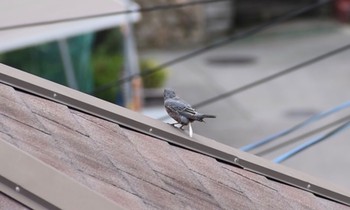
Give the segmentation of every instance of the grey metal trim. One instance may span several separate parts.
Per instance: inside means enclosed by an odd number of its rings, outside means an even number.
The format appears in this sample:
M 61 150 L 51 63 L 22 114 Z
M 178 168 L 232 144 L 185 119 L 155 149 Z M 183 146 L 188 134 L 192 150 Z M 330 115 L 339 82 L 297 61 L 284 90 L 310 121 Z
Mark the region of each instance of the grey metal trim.
M 17 148 L 7 142 L 0 139 L 0 190 L 9 196 L 29 207 L 33 209 L 88 209 L 92 210 L 99 209 L 108 209 L 112 210 L 117 209 L 121 209 L 121 207 L 99 194 L 80 184 L 59 171 Z
M 37 210 L 46 209 L 51 209 L 53 210 L 60 209 L 55 206 L 49 203 L 41 198 L 37 196 L 25 189 L 21 186 L 19 186 L 11 181 L 2 176 L 0 176 L 0 191 L 18 201 L 24 205 L 29 207 L 33 209 L 39 209 Z
M 0 81 L 27 92 L 38 95 L 90 114 L 119 124 L 120 125 L 166 141 L 207 155 L 222 161 L 238 166 L 265 176 L 272 179 L 297 187 L 321 196 L 350 206 L 350 193 L 345 190 L 310 176 L 286 167 L 282 165 L 278 165 L 271 162 L 220 143 L 195 134 L 193 138 L 189 138 L 187 134 L 163 122 L 149 118 L 129 110 L 101 100 L 83 93 L 68 88 L 6 66 L 0 64 Z

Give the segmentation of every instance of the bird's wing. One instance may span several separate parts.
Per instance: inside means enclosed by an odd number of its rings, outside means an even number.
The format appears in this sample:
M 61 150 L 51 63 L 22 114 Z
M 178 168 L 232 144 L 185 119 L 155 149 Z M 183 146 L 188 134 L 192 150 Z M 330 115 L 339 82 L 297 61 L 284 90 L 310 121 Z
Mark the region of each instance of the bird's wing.
M 195 109 L 194 109 L 186 102 L 179 98 L 174 98 L 172 99 L 166 100 L 166 101 L 165 105 L 170 109 L 174 111 L 175 111 L 181 115 L 186 117 L 189 118 L 197 113 Z
M 196 110 L 191 107 L 187 107 L 181 111 L 180 114 L 182 114 L 187 116 L 190 115 L 188 116 L 193 116 L 197 113 Z
M 171 110 L 175 112 L 179 112 L 185 109 L 186 107 L 186 105 L 182 103 L 177 100 L 172 99 L 168 99 L 166 100 L 164 105 Z

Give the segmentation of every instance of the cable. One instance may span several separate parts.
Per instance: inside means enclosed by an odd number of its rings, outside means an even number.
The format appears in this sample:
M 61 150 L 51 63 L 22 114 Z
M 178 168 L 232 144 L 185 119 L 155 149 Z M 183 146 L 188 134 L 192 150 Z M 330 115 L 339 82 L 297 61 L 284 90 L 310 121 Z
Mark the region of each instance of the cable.
M 202 107 L 211 104 L 228 97 L 239 93 L 247 90 L 275 79 L 290 73 L 298 70 L 306 66 L 310 65 L 327 58 L 347 50 L 350 48 L 350 44 L 341 47 L 334 50 L 308 60 L 289 68 L 276 73 L 258 80 L 254 82 L 248 84 L 236 89 L 227 92 L 206 100 L 198 103 L 193 107 L 197 108 Z
M 233 1 L 231 0 L 204 0 L 200 1 L 193 1 L 184 3 L 176 4 L 170 4 L 158 5 L 149 7 L 145 7 L 136 9 L 126 10 L 114 12 L 105 13 L 92 15 L 76 17 L 60 19 L 58 20 L 53 20 L 43 21 L 32 23 L 19 24 L 17 25 L 0 27 L 0 31 L 9 30 L 20 28 L 37 26 L 53 24 L 65 22 L 84 20 L 89 19 L 103 17 L 118 15 L 133 13 L 142 12 L 150 12 L 160 10 L 164 10 L 180 8 L 182 7 L 195 5 L 198 4 L 202 4 L 215 3 L 225 1 Z
M 93 91 L 92 94 L 95 94 L 109 89 L 113 87 L 118 86 L 125 82 L 129 81 L 134 78 L 140 76 L 146 76 L 152 74 L 165 68 L 178 63 L 184 61 L 213 49 L 220 47 L 227 44 L 256 34 L 266 29 L 283 22 L 316 8 L 333 1 L 334 0 L 325 0 L 323 1 L 318 1 L 315 3 L 296 9 L 290 11 L 284 14 L 269 21 L 259 25 L 239 34 L 233 35 L 221 40 L 219 40 L 201 48 L 192 51 L 184 55 L 178 57 L 172 60 L 166 62 L 154 68 L 148 70 L 141 73 L 131 75 L 123 78 L 111 83 L 102 86 Z
M 323 135 L 321 135 L 311 139 L 308 141 L 283 154 L 279 156 L 272 161 L 275 163 L 280 163 L 288 159 L 306 149 L 320 142 L 338 134 L 344 131 L 350 127 L 350 121 L 346 121 L 348 122 L 342 124 L 342 125 L 331 131 Z
M 270 81 L 274 79 L 276 79 L 285 75 L 298 70 L 304 67 L 325 59 L 347 50 L 350 49 L 350 44 L 348 44 L 344 46 L 331 51 L 298 64 L 294 66 L 288 68 L 284 70 L 278 72 L 271 75 L 255 81 L 246 85 L 240 87 L 219 95 L 208 99 L 193 105 L 194 108 L 199 108 L 210 104 L 215 103 L 228 97 L 242 92 Z M 163 120 L 168 118 L 168 116 L 164 116 L 160 118 L 159 119 L 159 120 Z
M 257 153 L 255 153 L 255 155 L 260 156 L 266 155 L 277 150 L 289 145 L 297 142 L 315 134 L 323 131 L 330 128 L 335 126 L 339 124 L 350 120 L 350 115 L 347 116 L 335 121 L 316 129 L 291 139 L 283 142 L 270 148 L 269 148 Z
M 305 127 L 317 121 L 337 112 L 347 108 L 350 107 L 350 101 L 348 101 L 328 110 L 312 116 L 304 121 L 292 127 L 272 135 L 258 141 L 254 143 L 249 144 L 240 148 L 240 150 L 245 151 L 249 151 L 264 145 L 272 141 L 282 137 L 293 132 L 297 130 Z

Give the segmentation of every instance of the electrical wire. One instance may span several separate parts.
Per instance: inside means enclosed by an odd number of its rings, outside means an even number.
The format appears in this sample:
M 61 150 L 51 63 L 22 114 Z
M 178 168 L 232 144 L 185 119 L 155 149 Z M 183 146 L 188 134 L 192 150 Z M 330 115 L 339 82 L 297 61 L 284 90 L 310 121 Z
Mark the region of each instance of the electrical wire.
M 318 128 L 301 135 L 293 138 L 289 140 L 285 141 L 282 142 L 277 145 L 274 146 L 263 150 L 257 153 L 254 154 L 258 156 L 263 156 L 273 152 L 284 147 L 302 140 L 306 138 L 321 132 L 325 130 L 329 129 L 335 126 L 347 121 L 350 121 L 350 115 L 347 116 L 342 118 Z
M 307 119 L 299 123 L 292 127 L 267 137 L 250 144 L 244 146 L 240 148 L 240 150 L 245 151 L 249 151 L 264 145 L 268 143 L 278 139 L 291 133 L 307 126 L 324 118 L 335 113 L 350 107 L 350 101 L 341 104 L 335 107 L 315 115 L 314 115 Z
M 296 65 L 263 78 L 259 79 L 255 81 L 240 87 L 224 93 L 195 104 L 194 103 L 193 108 L 198 108 L 206 106 L 217 102 L 233 95 L 243 92 L 260 85 L 288 74 L 301 69 L 302 68 L 323 60 L 330 57 L 350 49 L 350 44 L 346 45 L 331 51 L 303 62 Z M 168 116 L 164 116 L 160 118 L 158 119 L 160 120 L 164 120 L 168 118 Z
M 331 137 L 341 133 L 342 132 L 349 128 L 350 128 L 350 121 L 346 121 L 348 122 L 342 124 L 342 125 L 331 131 L 323 135 L 320 135 L 316 137 L 311 139 L 304 143 L 285 153 L 279 156 L 274 159 L 273 160 L 274 163 L 280 163 L 303 151 L 304 150 Z
M 278 72 L 266 77 L 257 80 L 253 82 L 238 88 L 219 95 L 203 101 L 196 104 L 192 107 L 197 108 L 202 107 L 219 101 L 228 97 L 242 92 L 270 81 L 276 79 L 285 75 L 301 69 L 302 68 L 310 65 L 330 57 L 347 50 L 350 49 L 350 44 L 341 47 L 321 55 L 313 58 L 286 69 Z
M 328 3 L 332 2 L 334 0 L 324 0 L 322 1 L 318 1 L 315 3 L 310 4 L 301 8 L 294 9 L 288 12 L 284 13 L 284 14 L 264 23 L 252 28 L 248 30 L 211 43 L 201 48 L 192 51 L 176 58 L 172 60 L 166 62 L 154 68 L 149 69 L 143 72 L 131 75 L 110 83 L 97 88 L 91 93 L 94 95 L 100 92 L 105 91 L 116 86 L 118 86 L 125 82 L 132 80 L 133 78 L 141 76 L 142 77 L 147 76 L 156 72 L 162 70 L 166 67 L 182 62 L 191 58 L 197 56 L 206 52 L 236 41 L 243 39 L 256 34 L 267 29 L 305 13 Z
M 192 1 L 183 3 L 175 4 L 169 4 L 159 5 L 153 6 L 121 11 L 111 12 L 106 13 L 98 14 L 83 16 L 76 17 L 66 18 L 55 20 L 42 21 L 33 23 L 28 23 L 9 26 L 0 27 L 0 31 L 10 30 L 15 29 L 29 27 L 39 26 L 59 23 L 66 22 L 85 20 L 95 18 L 106 17 L 110 16 L 126 14 L 142 12 L 143 13 L 147 12 L 151 12 L 161 10 L 177 9 L 178 8 L 189 6 L 200 4 L 216 3 L 226 1 L 233 1 L 231 0 L 202 0 L 200 1 Z

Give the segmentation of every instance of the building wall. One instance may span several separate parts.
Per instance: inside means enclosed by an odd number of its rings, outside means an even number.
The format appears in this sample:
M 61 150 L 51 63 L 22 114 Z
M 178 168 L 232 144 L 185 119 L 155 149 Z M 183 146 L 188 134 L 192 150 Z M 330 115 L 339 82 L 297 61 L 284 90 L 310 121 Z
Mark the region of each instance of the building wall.
M 231 24 L 231 5 L 230 1 L 225 2 L 206 4 L 201 4 L 183 7 L 181 8 L 150 12 L 143 13 L 141 21 L 136 26 L 136 35 L 138 46 L 142 48 L 157 47 L 173 47 L 194 45 L 205 41 L 212 37 L 227 32 Z M 191 0 L 151 0 L 137 0 L 141 7 L 149 7 L 153 5 L 174 4 L 184 3 Z
M 244 27 L 256 24 L 261 21 L 263 21 L 282 15 L 287 11 L 299 8 L 312 3 L 318 2 L 318 0 L 282 0 L 284 1 L 278 0 L 236 0 L 236 17 L 234 21 L 237 27 Z M 329 4 L 316 9 L 315 9 L 300 16 L 298 18 L 312 17 L 329 15 L 331 10 L 331 4 Z
M 142 48 L 148 48 L 179 47 L 195 45 L 220 37 L 239 28 L 249 27 L 260 23 L 281 15 L 290 10 L 300 8 L 313 2 L 317 2 L 318 0 L 248 0 L 233 0 L 204 4 L 199 4 L 192 6 L 188 6 L 176 9 L 148 12 L 142 14 L 142 18 L 136 27 L 136 37 L 138 42 L 138 46 Z M 135 0 L 143 7 L 150 7 L 155 5 L 178 4 L 188 2 L 193 0 Z M 298 17 L 299 18 L 324 16 L 329 15 L 333 5 L 330 4 L 314 10 Z

